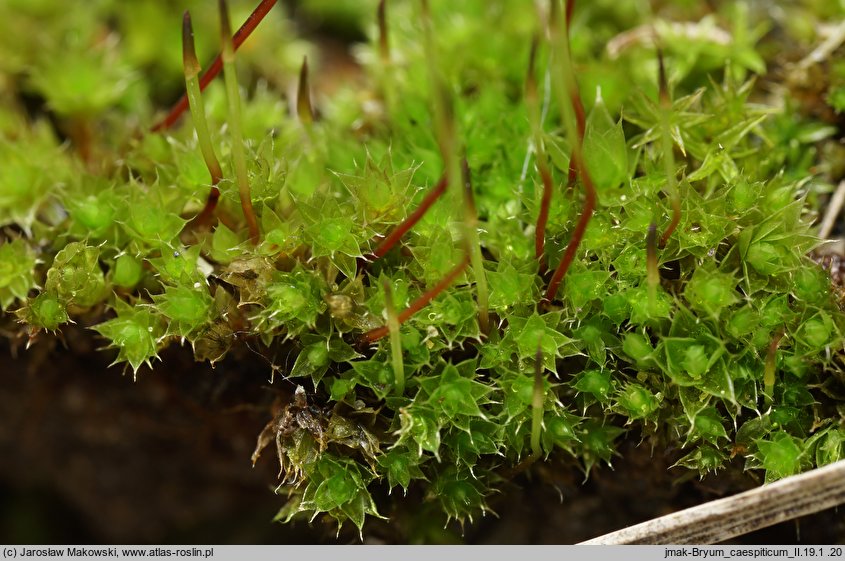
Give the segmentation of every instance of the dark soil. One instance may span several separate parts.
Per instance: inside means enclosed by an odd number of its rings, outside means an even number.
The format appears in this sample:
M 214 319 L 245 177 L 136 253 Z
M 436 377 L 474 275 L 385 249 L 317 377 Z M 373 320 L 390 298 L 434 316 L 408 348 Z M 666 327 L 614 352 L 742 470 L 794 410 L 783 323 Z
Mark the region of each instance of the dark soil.
M 336 526 L 319 522 L 282 525 L 270 522 L 284 499 L 272 494 L 276 465 L 268 452 L 254 469 L 249 462 L 257 434 L 269 419 L 272 402 L 289 384 L 279 377 L 271 388 L 268 362 L 247 350 L 233 354 L 215 368 L 193 362 L 190 349 L 171 349 L 153 369 L 141 369 L 136 382 L 117 367 L 108 368 L 108 353 L 94 351 L 95 340 L 80 329 L 62 343 L 45 336 L 27 351 L 0 342 L 0 543 L 338 543 L 356 543 L 359 538 L 350 530 L 335 538 Z M 588 480 L 571 463 L 549 462 L 538 464 L 490 498 L 490 506 L 499 516 L 487 515 L 464 529 L 464 540 L 471 543 L 570 544 L 760 484 L 737 467 L 700 482 L 685 472 L 669 469 L 681 452 L 653 450 L 632 440 L 624 445 L 612 468 L 595 469 Z M 845 543 L 845 518 L 834 510 L 741 537 L 742 543 Z M 365 542 L 386 543 L 407 539 L 400 520 L 416 510 L 423 494 L 411 494 L 394 515 L 400 529 L 379 522 L 367 527 Z

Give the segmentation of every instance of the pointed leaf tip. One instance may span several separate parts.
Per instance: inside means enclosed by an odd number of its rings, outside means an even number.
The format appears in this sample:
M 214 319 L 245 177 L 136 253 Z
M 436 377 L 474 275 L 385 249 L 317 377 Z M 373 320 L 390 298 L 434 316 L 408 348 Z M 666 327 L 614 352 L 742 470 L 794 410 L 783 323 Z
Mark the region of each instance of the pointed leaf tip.
M 665 62 L 662 49 L 658 46 L 657 50 L 658 66 L 658 76 L 659 98 L 661 105 L 665 108 L 671 107 L 671 99 L 670 99 L 668 83 L 665 67 Z
M 528 68 L 525 83 L 525 95 L 532 103 L 536 103 L 537 95 L 537 83 L 535 75 L 536 58 L 539 45 L 539 33 L 534 33 L 531 43 Z
M 379 35 L 378 38 L 380 55 L 383 63 L 388 63 L 390 59 L 390 49 L 386 9 L 386 0 L 380 0 L 377 9 L 377 19 Z
M 182 29 L 183 59 L 184 73 L 187 78 L 192 78 L 199 74 L 201 69 L 196 54 L 193 28 L 190 13 L 187 9 L 183 15 Z
M 307 125 L 313 122 L 314 118 L 314 113 L 310 95 L 309 75 L 308 62 L 307 56 L 304 56 L 300 72 L 297 96 L 297 113 L 300 120 Z

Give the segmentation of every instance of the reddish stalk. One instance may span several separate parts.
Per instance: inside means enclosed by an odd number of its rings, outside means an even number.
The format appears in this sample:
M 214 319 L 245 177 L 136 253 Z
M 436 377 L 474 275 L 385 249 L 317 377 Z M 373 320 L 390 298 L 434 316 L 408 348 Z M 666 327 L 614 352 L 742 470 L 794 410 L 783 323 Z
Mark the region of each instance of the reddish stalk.
M 413 302 L 404 310 L 398 314 L 397 318 L 400 325 L 423 308 L 455 281 L 456 278 L 469 266 L 470 260 L 469 255 L 466 255 L 459 264 L 448 273 L 432 288 L 424 293 Z M 385 336 L 389 333 L 389 326 L 383 326 L 364 333 L 359 339 L 360 345 L 366 345 L 371 344 Z
M 478 229 L 478 219 L 475 209 L 468 172 L 468 166 L 462 166 L 459 154 L 461 145 L 455 114 L 455 103 L 452 95 L 437 64 L 438 59 L 435 38 L 436 34 L 429 7 L 428 0 L 421 0 L 421 19 L 424 41 L 424 52 L 427 65 L 432 97 L 433 118 L 447 184 L 458 186 L 464 175 L 464 186 L 462 200 L 460 190 L 453 190 L 454 195 L 449 202 L 452 208 L 463 210 L 462 232 L 475 280 L 479 329 L 485 336 L 489 328 L 488 299 L 488 289 Z
M 578 176 L 576 167 L 574 161 L 574 157 L 571 151 L 568 171 L 567 182 L 567 192 L 571 193 L 575 186 Z
M 94 130 L 90 120 L 83 116 L 79 116 L 69 119 L 67 126 L 67 133 L 78 153 L 81 159 L 90 170 L 95 164 L 94 154 Z
M 382 257 L 397 244 L 402 237 L 406 233 L 414 226 L 445 191 L 447 187 L 447 179 L 445 174 L 436 185 L 429 192 L 417 208 L 400 224 L 387 236 L 382 240 L 370 256 L 369 260 L 373 261 Z
M 562 68 L 561 77 L 563 81 L 561 91 L 567 94 L 570 102 L 572 113 L 567 112 L 565 105 L 561 107 L 564 121 L 573 144 L 570 162 L 570 179 L 573 179 L 573 173 L 579 175 L 584 186 L 586 198 L 584 207 L 570 241 L 559 264 L 552 277 L 543 300 L 550 303 L 555 298 L 561 282 L 569 268 L 586 230 L 596 206 L 597 194 L 590 175 L 582 156 L 584 135 L 586 123 L 585 114 L 572 65 L 571 54 L 569 48 L 569 28 L 575 0 L 567 0 L 566 7 L 567 20 L 563 40 L 558 39 L 556 8 L 552 12 L 552 40 L 554 45 L 560 42 Z M 553 0 L 553 6 L 558 2 Z
M 672 218 L 669 224 L 661 236 L 659 245 L 662 249 L 666 244 L 680 222 L 681 214 L 681 207 L 680 200 L 676 197 L 671 197 L 672 213 Z
M 586 198 L 583 210 L 563 257 L 550 282 L 544 297 L 546 301 L 551 302 L 556 296 L 560 283 L 567 272 L 594 212 L 597 198 L 596 191 L 588 171 L 579 153 L 577 157 L 577 168 L 586 192 Z
M 660 106 L 664 109 L 671 109 L 671 102 L 665 68 L 665 64 L 662 49 L 658 48 L 657 50 L 658 66 L 658 82 L 659 92 L 658 90 Z
M 574 111 L 579 143 L 583 144 L 586 127 L 586 116 L 584 107 L 576 84 L 576 89 L 569 93 L 572 106 Z M 578 175 L 578 170 L 574 160 L 574 148 L 570 154 L 570 158 L 567 182 L 567 189 L 571 190 L 574 188 Z
M 535 70 L 536 53 L 538 48 L 539 37 L 534 35 L 532 42 L 525 85 L 525 97 L 533 130 L 534 141 L 538 169 L 543 185 L 543 193 L 535 230 L 535 255 L 538 260 L 542 259 L 544 252 L 545 236 L 553 190 L 553 184 L 545 153 L 542 136 L 540 111 Z M 540 269 L 544 267 L 543 262 Z
M 201 212 L 191 221 L 193 226 L 211 224 L 219 201 L 220 193 L 219 189 L 216 185 L 212 185 L 209 192 L 206 202 Z
M 438 59 L 434 41 L 435 33 L 431 17 L 428 0 L 421 0 L 421 21 L 423 30 L 424 50 L 425 57 L 428 68 L 428 76 L 431 85 L 432 105 L 432 114 L 435 132 L 448 183 L 456 185 L 460 182 L 460 166 L 454 102 L 449 89 L 446 85 L 437 63 Z M 459 194 L 456 192 L 454 201 L 450 201 L 456 208 L 460 208 Z
M 576 85 L 574 84 L 575 89 L 570 92 L 570 99 L 575 115 L 579 142 L 583 143 L 586 127 L 586 116 L 585 111 L 581 97 Z
M 232 38 L 233 49 L 237 50 L 256 28 L 278 0 L 262 0 Z M 165 118 L 152 127 L 151 131 L 156 132 L 167 129 L 173 126 L 188 108 L 188 100 L 187 95 L 183 94 L 173 107 Z M 202 92 L 207 86 L 222 70 L 222 52 L 218 54 L 200 78 L 200 88 Z
M 569 92 L 570 102 L 574 111 L 578 135 L 578 142 L 583 143 L 586 127 L 586 116 L 584 107 L 573 76 L 573 89 Z M 570 154 L 570 158 L 567 182 L 567 190 L 571 191 L 574 187 L 578 176 L 578 169 L 574 162 L 574 148 Z M 570 32 L 572 17 L 574 12 L 575 0 L 567 0 L 565 14 L 566 12 L 565 39 L 568 46 L 570 43 Z M 571 69 L 572 62 L 571 57 L 571 51 L 567 48 L 568 63 Z
M 429 55 L 430 73 L 435 84 L 434 113 L 438 143 L 444 163 L 445 170 L 442 178 L 426 195 L 418 207 L 400 224 L 391 231 L 377 246 L 371 255 L 366 258 L 370 261 L 376 260 L 387 254 L 400 240 L 424 215 L 429 209 L 445 192 L 450 181 L 457 181 L 454 166 L 455 160 L 452 145 L 454 134 L 454 128 L 451 104 L 443 88 L 439 87 L 439 79 L 432 66 L 433 49 L 427 0 L 422 0 L 422 9 L 425 32 L 426 51 Z M 386 0 L 381 0 L 378 5 L 377 13 L 380 55 L 384 64 L 389 64 L 390 55 L 386 14 Z M 384 92 L 387 106 L 391 106 L 389 98 L 390 88 L 385 85 Z

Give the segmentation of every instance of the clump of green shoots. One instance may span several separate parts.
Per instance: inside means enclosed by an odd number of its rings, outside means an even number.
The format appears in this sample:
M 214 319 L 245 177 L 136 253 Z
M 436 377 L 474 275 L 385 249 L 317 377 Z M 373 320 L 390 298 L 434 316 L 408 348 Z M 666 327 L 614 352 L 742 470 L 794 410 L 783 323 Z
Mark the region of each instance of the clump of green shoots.
M 419 205 L 408 216 L 403 222 L 396 227 L 387 235 L 382 238 L 372 253 L 370 259 L 373 260 L 383 257 L 396 245 L 407 232 L 411 230 L 414 226 L 443 194 L 446 190 L 448 183 L 447 178 L 444 176 L 426 195 Z
M 415 300 L 405 309 L 396 316 L 399 324 L 403 323 L 427 305 L 453 283 L 465 270 L 469 264 L 469 258 L 465 257 L 451 270 L 433 287 L 424 293 Z M 363 334 L 360 340 L 361 344 L 370 344 L 382 338 L 390 332 L 389 326 L 386 326 L 373 329 Z
M 740 17 L 725 39 L 705 23 L 650 22 L 637 10 L 607 16 L 601 4 L 554 0 L 538 15 L 521 3 L 391 3 L 390 21 L 411 22 L 388 29 L 388 2 L 379 2 L 373 18 L 373 43 L 360 49 L 362 89 L 312 96 L 309 81 L 321 71 L 318 57 L 305 57 L 300 43 L 273 45 L 283 54 L 258 62 L 240 50 L 237 63 L 264 79 L 241 101 L 234 53 L 277 2 L 262 0 L 233 37 L 225 2 L 220 2 L 222 53 L 201 73 L 189 14 L 183 17 L 183 75 L 187 95 L 141 140 L 117 123 L 147 118 L 130 95 L 89 116 L 91 124 L 118 137 L 113 144 L 92 136 L 93 167 L 65 148 L 48 120 L 3 119 L 11 109 L 0 102 L 0 306 L 30 343 L 77 323 L 90 326 L 128 369 L 143 377 L 168 344 L 188 344 L 197 359 L 215 364 L 243 345 L 271 361 L 270 384 L 282 397 L 259 436 L 253 459 L 274 444 L 280 471 L 278 493 L 286 498 L 277 520 L 324 517 L 361 529 L 380 512 L 401 517 L 402 504 L 391 502 L 397 488 L 423 503 L 412 508 L 462 523 L 494 507 L 500 484 L 546 459 L 588 473 L 615 458 L 625 437 L 673 454 L 678 466 L 703 475 L 727 468 L 737 454 L 769 480 L 844 458 L 839 375 L 845 319 L 828 276 L 805 255 L 815 246 L 807 205 L 818 196 L 818 141 L 833 132 L 791 110 L 750 103 L 754 85 L 744 74 L 765 71 Z M 651 28 L 685 30 L 661 34 L 657 98 L 639 92 L 654 89 L 653 45 L 624 34 Z M 228 118 L 230 171 L 225 142 L 215 147 L 209 124 Z M 540 99 L 536 65 L 548 60 L 549 99 Z M 537 178 L 526 183 L 530 169 L 514 145 L 532 150 Z M 610 31 L 619 34 L 627 47 L 604 53 Z M 246 228 L 227 218 L 239 202 Z M 179 116 L 190 106 L 193 125 L 179 126 Z M 205 89 L 222 69 L 225 87 Z M 672 208 L 669 226 L 662 228 L 664 201 Z M 299 74 L 295 101 L 282 102 Z M 0 84 L 17 87 L 0 64 Z M 81 26 L 85 36 L 103 34 L 89 23 Z M 50 30 L 67 36 L 63 22 L 51 22 Z M 51 92 L 39 79 L 30 91 Z M 146 63 L 125 55 L 142 73 Z M 411 515 L 408 533 L 423 523 Z M 665 68 L 673 70 L 671 93 Z

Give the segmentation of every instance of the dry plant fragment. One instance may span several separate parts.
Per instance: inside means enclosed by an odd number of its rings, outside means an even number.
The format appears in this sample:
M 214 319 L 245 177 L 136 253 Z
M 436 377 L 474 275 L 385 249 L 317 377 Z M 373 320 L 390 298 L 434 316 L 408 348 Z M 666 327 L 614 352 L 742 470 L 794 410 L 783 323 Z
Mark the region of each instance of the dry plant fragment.
M 606 46 L 606 52 L 611 60 L 617 59 L 622 53 L 635 46 L 653 46 L 660 36 L 672 35 L 686 38 L 692 40 L 706 40 L 717 44 L 726 46 L 730 44 L 732 40 L 731 33 L 717 26 L 705 25 L 695 22 L 663 22 L 657 30 L 653 24 L 642 25 L 621 33 L 609 41 Z
M 827 239 L 830 235 L 838 218 L 843 206 L 845 206 L 845 181 L 840 181 L 826 208 L 825 212 L 818 231 L 818 236 L 823 239 Z
M 298 385 L 294 392 L 293 400 L 280 411 L 264 428 L 258 437 L 256 447 L 251 457 L 253 468 L 259 459 L 262 452 L 270 443 L 275 442 L 279 467 L 278 477 L 282 478 L 282 483 L 295 483 L 303 476 L 302 467 L 291 460 L 287 452 L 290 445 L 307 434 L 315 440 L 321 452 L 326 448 L 326 438 L 324 422 L 309 405 L 304 388 Z
M 835 463 L 740 493 L 657 518 L 582 542 L 577 545 L 687 544 L 719 543 L 767 527 L 841 505 L 845 497 L 845 459 Z

